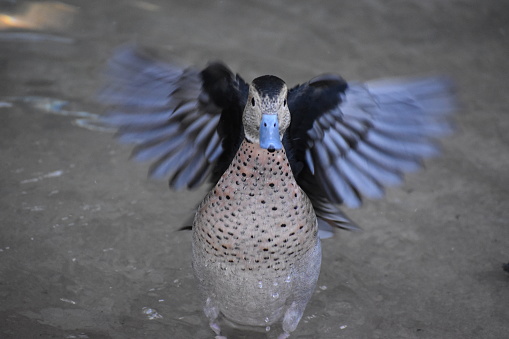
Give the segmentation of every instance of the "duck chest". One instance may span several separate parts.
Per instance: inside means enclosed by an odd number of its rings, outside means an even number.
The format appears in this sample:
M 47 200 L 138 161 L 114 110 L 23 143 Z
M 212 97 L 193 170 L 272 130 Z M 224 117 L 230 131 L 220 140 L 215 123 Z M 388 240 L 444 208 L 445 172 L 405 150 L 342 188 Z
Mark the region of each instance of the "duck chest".
M 244 140 L 232 162 L 213 189 L 205 198 L 199 207 L 194 222 L 193 246 L 199 248 L 211 263 L 223 263 L 225 267 L 234 266 L 239 269 L 251 271 L 260 269 L 287 270 L 310 250 L 316 246 L 317 238 L 317 226 L 316 217 L 310 200 L 296 182 L 284 149 L 278 151 L 270 152 Z

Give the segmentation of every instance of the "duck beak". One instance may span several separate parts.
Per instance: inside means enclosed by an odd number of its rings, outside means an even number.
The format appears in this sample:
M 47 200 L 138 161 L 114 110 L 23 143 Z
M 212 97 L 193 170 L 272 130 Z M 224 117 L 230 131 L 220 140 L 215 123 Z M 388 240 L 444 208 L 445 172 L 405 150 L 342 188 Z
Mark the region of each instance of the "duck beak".
M 260 141 L 260 147 L 266 149 L 271 152 L 282 149 L 282 144 L 280 138 L 279 131 L 278 114 L 262 114 L 262 117 L 260 127 L 260 133 L 259 137 Z

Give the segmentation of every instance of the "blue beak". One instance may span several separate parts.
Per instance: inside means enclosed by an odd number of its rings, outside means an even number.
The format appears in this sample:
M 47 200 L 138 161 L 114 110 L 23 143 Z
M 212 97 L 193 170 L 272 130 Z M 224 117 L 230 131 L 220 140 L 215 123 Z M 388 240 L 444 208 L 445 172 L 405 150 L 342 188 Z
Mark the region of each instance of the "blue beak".
M 260 127 L 260 133 L 259 137 L 260 141 L 260 147 L 268 150 L 271 152 L 282 149 L 282 144 L 280 138 L 279 131 L 278 116 L 275 114 L 262 114 L 262 117 Z

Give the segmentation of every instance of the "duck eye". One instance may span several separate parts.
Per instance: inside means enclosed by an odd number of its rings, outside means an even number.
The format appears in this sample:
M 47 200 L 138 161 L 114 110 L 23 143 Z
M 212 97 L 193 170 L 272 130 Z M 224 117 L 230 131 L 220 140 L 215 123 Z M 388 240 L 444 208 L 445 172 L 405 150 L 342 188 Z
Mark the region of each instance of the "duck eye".
M 254 108 L 255 104 L 255 99 L 253 98 L 252 97 L 251 102 L 251 103 Z
M 286 107 L 287 103 L 287 102 L 286 98 L 283 103 L 283 106 Z

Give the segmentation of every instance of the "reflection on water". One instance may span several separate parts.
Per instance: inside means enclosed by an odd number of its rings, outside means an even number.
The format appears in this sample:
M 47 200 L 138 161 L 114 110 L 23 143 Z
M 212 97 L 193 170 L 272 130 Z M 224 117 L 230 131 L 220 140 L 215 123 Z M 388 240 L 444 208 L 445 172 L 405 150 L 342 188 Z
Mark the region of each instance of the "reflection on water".
M 67 101 L 48 97 L 28 96 L 22 97 L 10 97 L 0 98 L 0 107 L 12 107 L 13 104 L 22 104 L 33 108 L 40 112 L 57 115 L 66 116 L 77 118 L 72 121 L 73 124 L 79 127 L 94 131 L 103 132 L 113 132 L 116 130 L 100 123 L 100 115 L 93 113 L 69 110 L 65 109 L 70 103 Z
M 30 2 L 26 3 L 22 3 L 16 13 L 11 15 L 11 14 L 0 13 L 0 30 L 13 29 L 44 30 L 61 30 L 69 27 L 72 22 L 74 17 L 78 11 L 78 8 L 61 2 Z
M 71 38 L 64 37 L 51 34 L 42 33 L 20 32 L 0 32 L 0 41 L 5 42 L 54 42 L 58 43 L 71 44 L 75 42 L 75 40 Z

